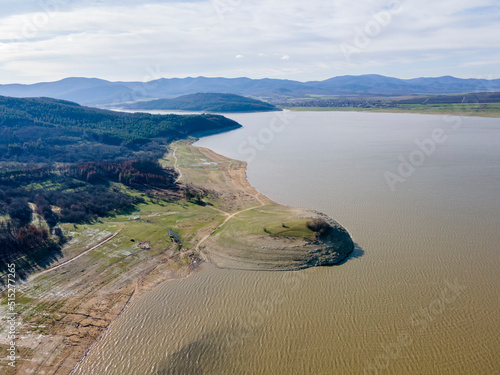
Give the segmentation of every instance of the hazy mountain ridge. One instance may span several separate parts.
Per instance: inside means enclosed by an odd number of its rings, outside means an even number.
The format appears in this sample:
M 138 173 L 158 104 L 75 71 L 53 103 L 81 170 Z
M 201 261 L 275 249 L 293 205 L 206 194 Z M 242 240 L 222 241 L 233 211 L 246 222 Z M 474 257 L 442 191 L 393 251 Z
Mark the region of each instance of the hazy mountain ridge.
M 389 96 L 420 94 L 453 94 L 475 92 L 500 91 L 500 79 L 491 80 L 481 79 L 462 79 L 449 76 L 429 78 L 401 79 L 377 75 L 364 75 L 360 76 L 340 76 L 321 81 L 300 82 L 291 80 L 269 79 L 192 77 L 182 78 L 163 78 L 147 82 L 112 82 L 95 78 L 68 78 L 58 81 L 32 84 L 28 85 L 16 84 L 0 85 L 0 95 L 19 97 L 38 97 L 42 96 L 74 101 L 84 105 L 117 104 L 147 99 L 162 99 L 203 92 L 222 93 L 229 93 L 257 98 L 272 102 L 285 100 L 289 98 L 302 98 L 312 96 L 333 95 L 356 96 L 360 95 Z

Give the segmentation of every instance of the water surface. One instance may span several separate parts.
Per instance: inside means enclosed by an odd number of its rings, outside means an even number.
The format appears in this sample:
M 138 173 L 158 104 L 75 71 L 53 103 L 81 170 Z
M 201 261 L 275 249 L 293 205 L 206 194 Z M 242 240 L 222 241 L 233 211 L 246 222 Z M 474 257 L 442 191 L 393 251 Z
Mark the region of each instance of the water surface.
M 250 161 L 247 173 L 250 183 L 260 191 L 279 203 L 321 210 L 333 217 L 348 229 L 359 248 L 354 257 L 341 266 L 293 272 L 259 272 L 220 270 L 206 264 L 188 279 L 164 283 L 135 303 L 115 323 L 75 373 L 84 374 L 390 374 L 500 374 L 500 272 L 500 197 L 500 119 L 394 114 L 315 112 L 287 113 L 230 114 L 244 128 L 202 139 L 197 144 L 233 158 Z M 389 172 L 396 174 L 402 159 L 408 160 L 412 155 L 419 165 L 391 190 L 385 175 Z M 420 155 L 416 142 L 432 137 L 434 131 L 441 135 L 432 152 Z

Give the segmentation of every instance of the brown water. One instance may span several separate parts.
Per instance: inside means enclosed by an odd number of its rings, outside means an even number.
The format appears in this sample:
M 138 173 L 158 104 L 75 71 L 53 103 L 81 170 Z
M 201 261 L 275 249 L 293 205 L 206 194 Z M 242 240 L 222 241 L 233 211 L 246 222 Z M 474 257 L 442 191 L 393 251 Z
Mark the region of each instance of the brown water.
M 443 116 L 307 112 L 296 114 L 244 114 L 230 116 L 244 125 L 243 129 L 202 139 L 198 144 L 234 158 L 245 159 L 250 155 L 248 137 L 260 135 L 259 148 L 248 169 L 249 180 L 258 190 L 281 203 L 321 210 L 336 219 L 348 229 L 359 247 L 354 256 L 343 265 L 295 272 L 257 272 L 221 270 L 206 264 L 187 280 L 164 283 L 135 303 L 115 323 L 78 369 L 75 374 L 211 374 L 500 374 L 500 120 L 479 118 L 450 119 Z M 443 129 L 446 139 L 420 161 L 415 153 L 413 159 L 421 165 L 392 192 L 384 176 L 385 171 L 397 172 L 400 155 L 407 159 L 417 148 L 415 141 L 430 137 L 435 129 Z

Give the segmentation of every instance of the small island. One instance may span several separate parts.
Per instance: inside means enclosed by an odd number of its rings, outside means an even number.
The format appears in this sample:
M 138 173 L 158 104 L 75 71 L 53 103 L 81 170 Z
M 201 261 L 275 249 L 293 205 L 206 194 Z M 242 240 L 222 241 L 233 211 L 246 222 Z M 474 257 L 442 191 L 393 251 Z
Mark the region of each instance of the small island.
M 182 96 L 170 99 L 161 99 L 137 102 L 123 106 L 127 109 L 148 110 L 176 110 L 189 111 L 212 112 L 226 113 L 249 112 L 258 112 L 281 111 L 281 109 L 267 102 L 238 95 L 226 93 L 197 93 Z

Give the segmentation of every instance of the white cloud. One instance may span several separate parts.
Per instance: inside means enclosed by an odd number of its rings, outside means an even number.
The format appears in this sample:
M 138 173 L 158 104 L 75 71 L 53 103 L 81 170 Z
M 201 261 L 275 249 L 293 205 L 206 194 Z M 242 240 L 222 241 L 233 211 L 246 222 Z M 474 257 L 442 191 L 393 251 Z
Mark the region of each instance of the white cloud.
M 22 2 L 6 0 L 9 5 L 0 25 L 0 82 L 53 80 L 69 76 L 92 76 L 115 80 L 142 79 L 148 66 L 160 65 L 167 76 L 196 76 L 200 75 L 264 77 L 268 76 L 303 80 L 323 79 L 334 75 L 371 73 L 394 74 L 405 77 L 446 74 L 469 76 L 488 74 L 500 76 L 497 64 L 477 64 L 498 57 L 490 52 L 500 49 L 500 12 L 495 0 L 478 0 L 473 3 L 463 0 L 441 0 L 401 1 L 402 11 L 392 15 L 377 35 L 371 37 L 368 45 L 347 61 L 339 47 L 343 43 L 354 44 L 357 30 L 362 30 L 394 1 L 388 0 L 333 1 L 311 0 L 306 3 L 300 0 L 272 0 L 220 1 L 227 5 L 222 18 L 210 1 L 195 1 L 81 0 L 64 3 L 57 12 L 44 12 L 37 1 Z M 279 60 L 288 60 L 286 65 Z

